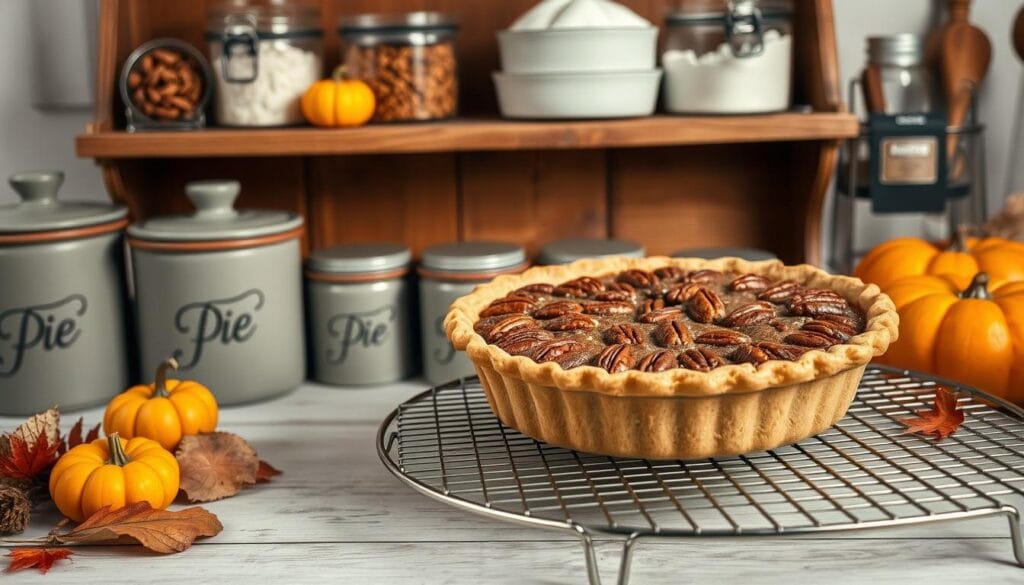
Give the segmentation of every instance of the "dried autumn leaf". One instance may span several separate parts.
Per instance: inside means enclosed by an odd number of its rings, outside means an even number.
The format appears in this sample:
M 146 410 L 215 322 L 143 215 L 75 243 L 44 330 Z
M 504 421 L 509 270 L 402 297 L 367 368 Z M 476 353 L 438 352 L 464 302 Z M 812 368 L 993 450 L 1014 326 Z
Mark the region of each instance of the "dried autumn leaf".
M 50 539 L 61 544 L 114 544 L 129 539 L 154 552 L 164 554 L 176 553 L 188 549 L 197 538 L 213 536 L 221 532 L 223 526 L 215 515 L 200 507 L 193 507 L 178 511 L 155 510 L 147 502 L 143 501 L 115 510 L 105 506 L 69 532 L 51 534 Z
M 83 439 L 82 435 L 83 427 L 83 419 L 81 416 L 73 426 L 67 435 L 63 445 L 61 447 L 61 453 L 65 452 L 81 444 L 91 442 L 98 438 L 100 429 L 101 423 L 97 423 L 87 434 Z
M 0 437 L 0 456 L 10 454 L 10 438 L 19 437 L 27 444 L 35 444 L 39 435 L 45 435 L 49 444 L 56 445 L 60 442 L 59 426 L 60 420 L 60 413 L 55 407 L 36 415 L 27 420 L 15 430 Z
M 256 478 L 258 482 L 269 482 L 272 477 L 282 474 L 283 473 L 262 459 L 259 462 L 259 466 Z
M 936 388 L 933 408 L 916 412 L 917 416 L 904 419 L 900 421 L 908 427 L 904 434 L 919 434 L 927 436 L 934 436 L 937 440 L 941 440 L 953 434 L 964 421 L 964 411 L 957 409 L 957 394 L 942 386 Z
M 217 500 L 235 495 L 245 486 L 255 484 L 258 477 L 260 462 L 256 452 L 244 439 L 232 433 L 215 432 L 183 437 L 175 453 L 180 469 L 180 488 L 186 495 L 190 501 L 205 502 Z
M 0 456 L 0 475 L 14 479 L 32 479 L 51 467 L 56 461 L 58 457 L 58 449 L 62 443 L 50 443 L 47 434 L 41 433 L 36 435 L 34 443 L 27 443 L 20 435 L 8 435 L 8 453 Z
M 47 573 L 57 560 L 66 559 L 75 553 L 69 549 L 65 548 L 33 547 L 29 548 L 19 548 L 11 549 L 7 556 L 11 559 L 5 572 L 13 572 L 30 568 L 36 568 L 43 574 Z

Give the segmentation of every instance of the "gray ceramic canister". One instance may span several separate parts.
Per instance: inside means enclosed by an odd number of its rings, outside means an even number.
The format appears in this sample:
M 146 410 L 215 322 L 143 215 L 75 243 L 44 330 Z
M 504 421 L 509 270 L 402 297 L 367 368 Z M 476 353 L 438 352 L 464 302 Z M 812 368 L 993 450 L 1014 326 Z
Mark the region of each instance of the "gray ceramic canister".
M 0 207 L 0 414 L 26 416 L 58 404 L 65 411 L 99 404 L 127 388 L 130 381 L 130 369 L 124 269 L 123 227 L 127 224 L 127 208 L 104 203 L 62 201 L 56 195 L 64 179 L 63 173 L 52 171 L 19 173 L 8 180 L 21 199 L 20 203 Z
M 186 193 L 196 209 L 192 214 L 151 218 L 127 228 L 135 287 L 141 370 L 148 373 L 170 355 L 178 361 L 180 372 L 176 377 L 196 380 L 210 388 L 221 405 L 245 403 L 275 396 L 298 386 L 305 377 L 305 348 L 300 241 L 303 219 L 292 212 L 264 210 L 236 210 L 233 204 L 241 189 L 237 181 L 216 180 L 188 183 Z
M 583 258 L 603 258 L 619 256 L 634 258 L 644 258 L 645 250 L 643 246 L 634 242 L 621 240 L 590 238 L 576 238 L 551 241 L 543 247 L 538 258 L 538 263 L 542 265 L 550 265 L 567 264 Z
M 475 369 L 467 356 L 455 350 L 444 331 L 443 322 L 451 304 L 455 299 L 468 294 L 478 285 L 487 282 L 497 275 L 518 272 L 526 267 L 526 256 L 523 247 L 497 242 L 471 241 L 430 246 L 423 251 L 419 273 L 420 277 L 419 292 L 424 375 L 429 382 L 436 385 L 467 376 L 475 375 Z
M 408 248 L 398 244 L 377 243 L 343 245 L 311 252 L 306 271 L 307 323 L 311 353 L 310 357 L 311 377 L 320 382 L 337 385 L 367 385 L 394 382 L 412 376 L 416 366 L 414 330 L 408 274 L 411 254 Z

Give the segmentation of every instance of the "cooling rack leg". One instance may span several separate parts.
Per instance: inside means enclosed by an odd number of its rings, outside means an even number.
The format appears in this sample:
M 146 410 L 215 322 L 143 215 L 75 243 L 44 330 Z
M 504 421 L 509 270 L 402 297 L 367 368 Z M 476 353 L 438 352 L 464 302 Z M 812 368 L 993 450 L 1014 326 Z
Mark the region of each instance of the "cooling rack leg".
M 634 533 L 624 542 L 618 577 L 618 585 L 628 585 L 633 550 L 639 539 Z
M 589 585 L 601 585 L 601 582 L 596 552 L 591 536 L 579 527 L 576 527 L 577 533 L 579 534 L 584 550 L 588 580 Z
M 1024 537 L 1022 537 L 1021 519 L 1020 514 L 1016 508 L 1012 506 L 1004 506 L 1002 508 L 1007 515 L 1010 527 L 1011 537 L 1011 542 L 1015 558 L 1020 567 L 1024 568 Z

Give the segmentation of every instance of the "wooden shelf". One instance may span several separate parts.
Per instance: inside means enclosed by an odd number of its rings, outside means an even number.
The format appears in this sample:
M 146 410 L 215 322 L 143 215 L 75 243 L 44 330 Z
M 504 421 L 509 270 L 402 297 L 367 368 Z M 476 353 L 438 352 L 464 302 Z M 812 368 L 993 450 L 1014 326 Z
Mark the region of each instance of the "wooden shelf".
M 132 134 L 122 131 L 88 132 L 76 138 L 78 156 L 101 159 L 134 158 L 242 157 L 446 152 L 608 148 L 789 141 L 832 140 L 856 136 L 858 129 L 857 119 L 849 113 L 781 113 L 772 115 L 701 117 L 666 116 L 610 121 L 526 122 L 491 119 L 462 119 L 432 123 L 374 125 L 351 129 L 288 128 L 278 129 L 210 129 L 193 132 L 145 132 Z

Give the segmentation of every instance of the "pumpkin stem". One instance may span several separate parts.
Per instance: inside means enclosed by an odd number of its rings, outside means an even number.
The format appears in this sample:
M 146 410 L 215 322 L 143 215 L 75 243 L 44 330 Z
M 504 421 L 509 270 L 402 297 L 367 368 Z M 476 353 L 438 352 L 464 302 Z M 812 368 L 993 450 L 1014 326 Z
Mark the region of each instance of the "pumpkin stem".
M 967 240 L 971 233 L 972 229 L 970 225 L 960 225 L 955 229 L 951 239 L 950 250 L 957 252 L 968 252 Z
M 336 82 L 340 82 L 344 80 L 347 74 L 347 67 L 343 64 L 339 64 L 341 65 L 336 66 L 332 73 L 332 80 Z
M 107 436 L 108 442 L 108 447 L 110 455 L 109 463 L 119 466 L 123 466 L 127 464 L 131 461 L 123 450 L 118 433 L 115 432 Z
M 989 278 L 986 272 L 980 272 L 975 275 L 970 284 L 959 296 L 963 299 L 970 299 L 991 300 L 992 297 L 988 289 Z
M 155 380 L 153 397 L 160 397 L 167 398 L 170 394 L 166 387 L 167 374 L 168 370 L 177 370 L 179 366 L 174 357 L 169 357 L 157 367 Z

